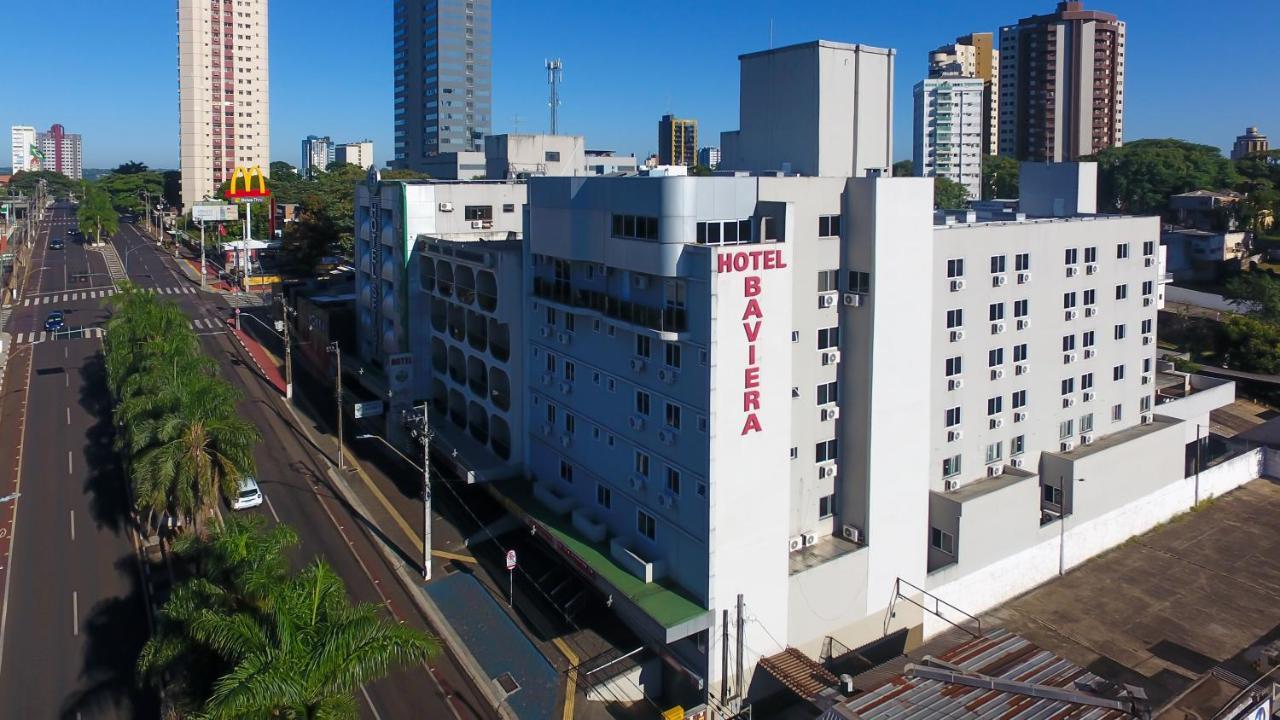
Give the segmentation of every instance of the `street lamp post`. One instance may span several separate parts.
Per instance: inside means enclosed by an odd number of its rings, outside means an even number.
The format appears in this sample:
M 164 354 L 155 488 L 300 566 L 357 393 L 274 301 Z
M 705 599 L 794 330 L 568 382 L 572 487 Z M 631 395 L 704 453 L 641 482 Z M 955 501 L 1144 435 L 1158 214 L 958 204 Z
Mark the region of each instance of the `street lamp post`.
M 339 470 L 345 470 L 343 427 L 341 350 L 338 342 L 334 341 L 327 346 L 327 352 L 334 354 L 336 359 L 336 384 L 335 395 L 337 410 L 338 460 Z
M 428 413 L 428 402 L 423 402 L 422 409 L 423 460 L 421 468 L 423 472 L 423 544 L 422 554 L 423 577 L 424 581 L 428 581 L 432 578 L 431 563 L 432 531 L 431 515 L 432 511 L 432 497 L 430 483 L 430 431 Z M 385 439 L 375 434 L 365 433 L 356 436 L 357 439 L 377 439 L 406 461 L 410 466 L 417 467 L 416 464 Z
M 293 396 L 293 376 L 291 356 L 290 325 L 291 325 L 290 314 L 291 310 L 288 305 L 283 295 L 280 295 L 280 301 L 282 309 L 283 323 L 283 338 L 285 349 L 286 400 L 291 400 Z

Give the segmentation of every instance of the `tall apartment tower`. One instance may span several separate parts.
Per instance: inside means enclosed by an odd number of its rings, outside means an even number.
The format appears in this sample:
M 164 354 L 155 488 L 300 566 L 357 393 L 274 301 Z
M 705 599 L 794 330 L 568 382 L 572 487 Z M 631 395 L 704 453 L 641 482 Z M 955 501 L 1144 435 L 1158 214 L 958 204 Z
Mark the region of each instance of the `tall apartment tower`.
M 37 132 L 33 126 L 11 126 L 11 173 L 26 172 L 41 170 L 38 156 L 39 148 L 37 141 Z
M 328 166 L 335 161 L 336 153 L 336 148 L 331 138 L 327 136 L 321 137 L 310 135 L 303 139 L 301 147 L 301 157 L 300 174 L 305 177 L 311 177 L 317 170 L 322 172 L 327 170 Z
M 658 126 L 659 165 L 675 165 L 692 166 L 697 163 L 698 141 L 698 125 L 696 119 L 679 119 L 668 113 L 660 119 Z
M 994 37 L 992 33 L 974 33 L 957 38 L 954 43 L 937 48 L 929 54 L 929 78 L 975 78 L 983 80 L 982 149 L 983 154 L 993 155 L 998 154 L 999 101 L 999 51 L 994 48 Z
M 339 162 L 356 165 L 367 170 L 374 166 L 374 143 L 370 140 L 363 140 L 355 142 L 337 145 L 335 161 Z
M 1237 136 L 1231 154 L 1233 160 L 1241 159 L 1255 153 L 1267 153 L 1270 148 L 1267 136 L 1259 132 L 1257 127 L 1248 127 L 1243 135 Z
M 492 37 L 492 0 L 439 0 L 430 4 L 396 0 L 394 8 L 395 166 L 422 171 L 426 167 L 425 159 L 443 152 L 484 151 L 484 136 L 491 132 Z
M 1082 1 L 1059 2 L 1055 13 L 1024 18 L 1000 30 L 1000 104 L 999 153 L 1022 160 L 1055 162 L 1072 161 L 1106 148 L 1123 144 L 1123 95 L 1125 64 L 1125 23 L 1109 13 L 1084 9 Z
M 179 90 L 181 195 L 184 208 L 215 192 L 223 181 L 229 179 L 237 166 L 260 166 L 264 173 L 269 171 L 269 129 L 268 0 L 178 0 L 180 86 Z
M 981 167 L 984 141 L 983 132 L 985 111 L 986 83 L 979 78 L 955 77 L 951 78 L 930 78 L 917 83 L 914 88 L 913 161 L 916 174 L 923 177 L 943 177 L 963 185 L 972 199 L 981 199 Z
M 49 131 L 38 135 L 37 142 L 43 157 L 40 161 L 40 169 L 59 173 L 77 181 L 83 178 L 82 149 L 82 135 L 67 133 L 61 124 L 53 124 Z

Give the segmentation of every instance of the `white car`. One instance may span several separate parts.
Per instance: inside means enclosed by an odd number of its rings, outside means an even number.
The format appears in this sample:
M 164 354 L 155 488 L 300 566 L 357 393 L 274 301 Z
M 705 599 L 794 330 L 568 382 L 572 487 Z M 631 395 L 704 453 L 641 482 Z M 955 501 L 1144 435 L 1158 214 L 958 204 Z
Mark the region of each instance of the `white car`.
M 237 510 L 242 510 L 258 506 L 263 503 L 264 498 L 255 477 L 246 476 L 240 483 L 237 496 L 232 503 L 232 509 Z

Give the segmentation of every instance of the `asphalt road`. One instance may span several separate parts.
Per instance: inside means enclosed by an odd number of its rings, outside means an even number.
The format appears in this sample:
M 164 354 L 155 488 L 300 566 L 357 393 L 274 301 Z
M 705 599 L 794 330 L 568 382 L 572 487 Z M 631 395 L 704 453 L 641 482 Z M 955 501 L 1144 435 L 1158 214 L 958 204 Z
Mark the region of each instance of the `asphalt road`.
M 27 340 L 16 346 L 7 367 L 0 403 L 0 497 L 19 491 L 19 498 L 0 503 L 0 588 L 0 715 L 7 717 L 127 718 L 156 716 L 155 700 L 138 689 L 131 672 L 135 656 L 148 633 L 139 566 L 125 522 L 125 483 L 110 447 L 110 423 L 98 337 L 48 337 L 34 344 L 49 310 L 64 309 L 68 327 L 101 327 L 106 319 L 103 299 L 91 297 L 110 284 L 101 255 L 69 240 L 64 251 L 47 250 L 49 235 L 65 237 L 72 211 L 60 207 L 39 237 L 24 300 L 15 307 L 8 331 Z M 260 429 L 264 437 L 255 456 L 266 503 L 251 511 L 294 527 L 301 539 L 296 566 L 322 556 L 344 580 L 355 601 L 383 604 L 391 617 L 423 629 L 428 627 L 374 545 L 366 527 L 328 486 L 325 457 L 297 427 L 278 394 L 262 379 L 225 328 L 232 311 L 217 294 L 201 292 L 156 245 L 127 223 L 112 240 L 133 281 L 177 302 L 188 314 L 207 354 L 219 361 L 224 376 L 245 392 L 238 411 Z M 361 716 L 376 720 L 417 717 L 470 719 L 495 717 L 446 651 L 432 666 L 404 670 L 365 688 L 359 696 Z

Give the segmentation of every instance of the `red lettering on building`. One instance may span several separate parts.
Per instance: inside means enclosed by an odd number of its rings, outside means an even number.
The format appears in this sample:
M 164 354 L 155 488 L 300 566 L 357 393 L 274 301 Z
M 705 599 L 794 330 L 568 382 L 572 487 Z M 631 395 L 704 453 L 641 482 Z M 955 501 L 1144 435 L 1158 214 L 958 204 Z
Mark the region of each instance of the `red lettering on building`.
M 747 360 L 743 378 L 743 411 L 746 415 L 741 432 L 742 436 L 764 430 L 758 413 L 762 408 L 760 386 L 761 369 L 758 363 L 759 356 L 757 343 L 760 339 L 764 321 L 764 314 L 758 298 L 763 292 L 763 279 L 761 275 L 748 275 L 743 277 L 743 297 L 748 300 L 741 318 L 745 338 L 747 342 Z M 780 248 L 719 252 L 716 258 L 716 273 L 722 273 L 784 269 L 788 267 Z
M 746 276 L 744 279 L 744 297 L 753 297 L 759 295 L 761 291 L 761 280 L 760 276 Z
M 750 390 L 745 392 L 744 393 L 744 406 L 743 411 L 749 413 L 750 411 L 760 409 L 760 394 L 758 390 Z
M 744 436 L 751 432 L 760 432 L 762 429 L 758 416 L 754 414 L 749 414 L 745 422 L 741 435 Z
M 753 271 L 776 269 L 784 269 L 788 267 L 780 249 L 757 249 L 727 253 L 721 253 L 717 255 L 717 273 Z

